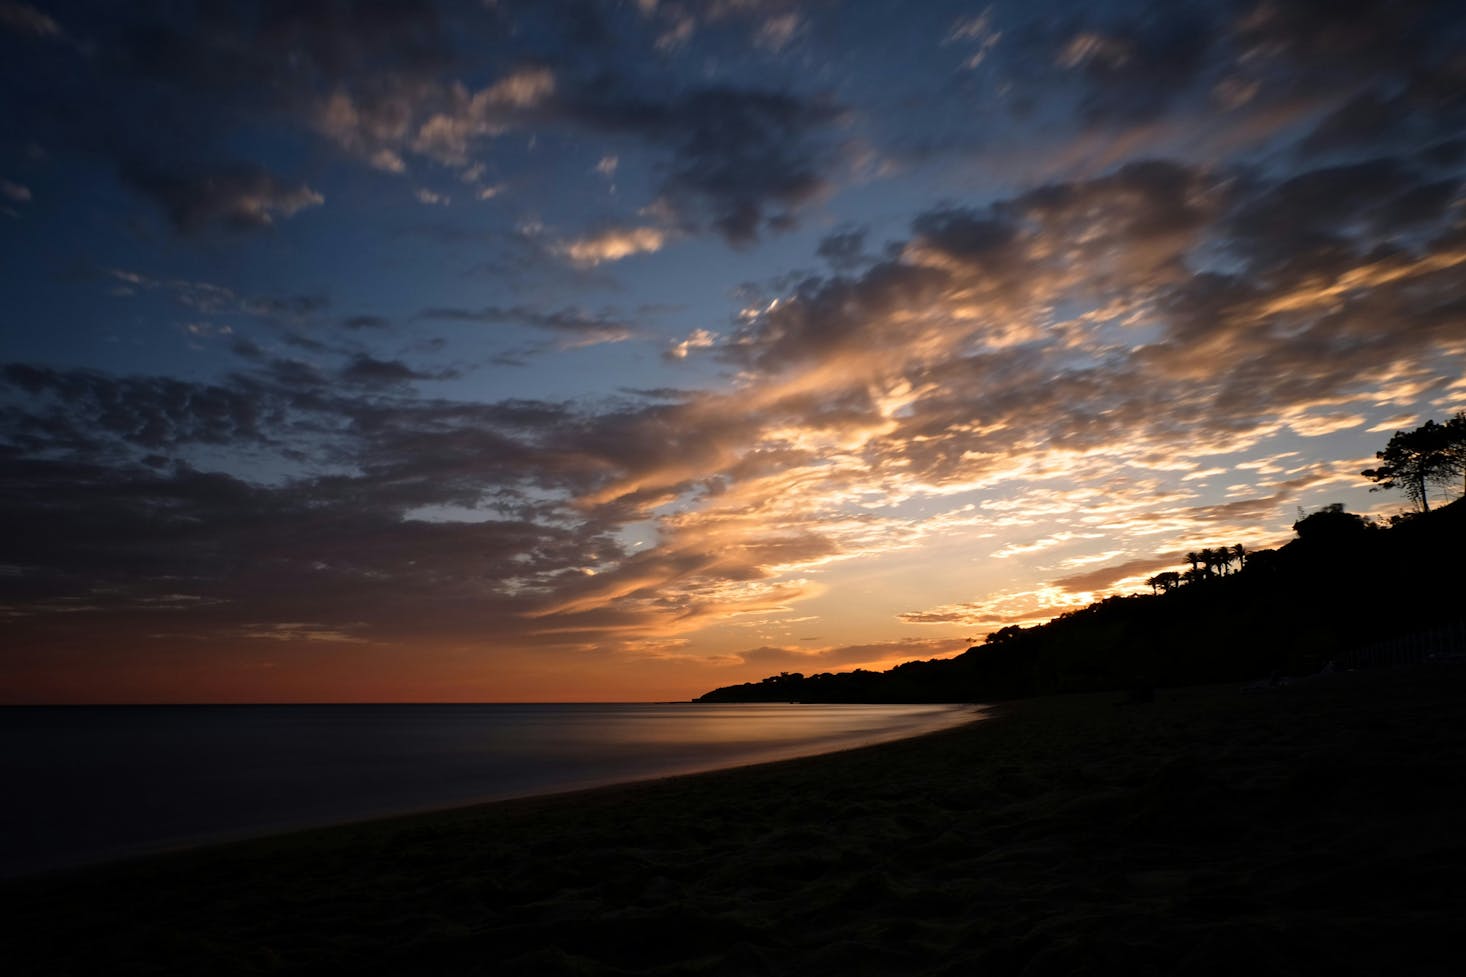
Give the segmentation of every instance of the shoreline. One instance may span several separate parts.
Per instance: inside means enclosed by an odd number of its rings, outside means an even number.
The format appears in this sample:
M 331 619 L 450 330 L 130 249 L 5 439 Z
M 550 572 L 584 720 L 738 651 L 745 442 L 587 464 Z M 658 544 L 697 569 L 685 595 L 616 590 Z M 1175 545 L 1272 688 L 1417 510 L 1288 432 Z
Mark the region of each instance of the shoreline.
M 1329 676 L 1256 695 L 1234 686 L 1159 690 L 1154 703 L 1132 704 L 1119 692 L 1006 703 L 978 722 L 896 741 L 810 757 L 301 832 L 0 884 L 19 973 L 478 973 L 533 974 L 1088 973 L 1123 967 L 1135 973 L 1435 972 L 1455 955 L 1446 943 L 1462 901 L 1466 854 L 1456 839 L 1466 803 L 1466 669 L 1445 666 Z
M 706 755 L 652 763 L 646 770 L 612 768 L 610 772 L 563 774 L 536 785 L 508 783 L 485 784 L 477 797 L 409 800 L 378 800 L 374 805 L 336 814 L 282 814 L 271 820 L 248 825 L 201 827 L 163 837 L 118 840 L 73 852 L 25 858 L 4 845 L 26 835 L 24 821 L 10 826 L 11 837 L 0 842 L 0 881 L 29 879 L 199 851 L 250 841 L 263 841 L 296 833 L 356 827 L 380 821 L 428 816 L 520 800 L 548 798 L 760 765 L 816 757 L 921 736 L 981 720 L 984 706 L 954 703 L 930 707 L 934 716 L 910 727 L 879 728 L 857 733 L 831 733 L 815 739 L 798 739 L 788 744 L 749 746 L 740 753 L 725 755 L 712 748 L 719 744 L 688 740 L 687 747 L 695 753 L 707 749 Z M 346 704 L 368 708 L 417 708 L 427 704 Z M 535 706 L 601 708 L 607 703 L 549 703 Z M 713 705 L 696 708 L 740 710 L 746 705 Z M 779 704 L 758 704 L 755 709 L 781 708 Z M 106 707 L 151 710 L 152 706 Z M 300 705 L 300 710 L 317 710 L 317 705 Z M 192 706 L 184 708 L 212 710 L 213 706 Z

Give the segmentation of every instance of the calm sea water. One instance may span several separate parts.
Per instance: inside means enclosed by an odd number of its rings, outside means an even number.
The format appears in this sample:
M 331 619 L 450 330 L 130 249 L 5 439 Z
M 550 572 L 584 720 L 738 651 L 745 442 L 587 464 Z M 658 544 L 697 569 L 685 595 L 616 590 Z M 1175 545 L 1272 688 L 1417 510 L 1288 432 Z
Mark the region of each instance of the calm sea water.
M 970 706 L 685 704 L 145 706 L 0 708 L 0 875 L 15 875 L 175 847 L 302 827 L 657 777 L 811 754 L 909 736 L 957 724 L 974 717 Z

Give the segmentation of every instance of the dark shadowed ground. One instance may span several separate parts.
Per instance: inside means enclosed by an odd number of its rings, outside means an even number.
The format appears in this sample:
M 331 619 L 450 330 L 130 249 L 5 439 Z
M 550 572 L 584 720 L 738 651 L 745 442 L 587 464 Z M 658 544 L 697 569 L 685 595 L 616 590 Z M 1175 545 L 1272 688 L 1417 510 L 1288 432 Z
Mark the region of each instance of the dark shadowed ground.
M 1461 666 L 1427 666 L 1316 677 L 1285 688 L 1243 694 L 1237 686 L 1163 691 L 1148 705 L 1114 694 L 1026 701 L 999 708 L 994 719 L 947 733 L 820 758 L 287 836 L 1 886 L 5 970 L 13 974 L 1087 974 L 1458 974 L 1466 948 L 1453 935 L 1466 909 L 1466 676 Z

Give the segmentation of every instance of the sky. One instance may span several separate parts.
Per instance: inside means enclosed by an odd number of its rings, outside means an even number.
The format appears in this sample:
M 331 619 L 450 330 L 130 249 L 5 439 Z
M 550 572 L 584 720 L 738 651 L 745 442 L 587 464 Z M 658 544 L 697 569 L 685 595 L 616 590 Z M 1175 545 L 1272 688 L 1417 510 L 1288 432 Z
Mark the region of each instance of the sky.
M 911 3 L 822 0 L 153 3 L 0 3 L 0 702 L 541 701 L 681 699 L 782 671 L 817 673 L 954 655 L 1001 626 L 1034 624 L 1109 595 L 1149 592 L 1144 580 L 1204 545 L 1277 546 L 1301 512 L 1335 502 L 1382 517 L 1407 505 L 1359 476 L 1394 432 L 1466 407 L 1466 7 L 1426 2 Z

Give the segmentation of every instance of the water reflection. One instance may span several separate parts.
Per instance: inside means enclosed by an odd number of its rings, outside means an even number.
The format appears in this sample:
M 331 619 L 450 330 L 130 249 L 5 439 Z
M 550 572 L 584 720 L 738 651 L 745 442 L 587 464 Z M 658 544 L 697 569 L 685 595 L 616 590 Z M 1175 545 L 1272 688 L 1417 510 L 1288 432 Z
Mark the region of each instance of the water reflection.
M 81 707 L 0 709 L 0 775 L 13 802 L 0 807 L 0 875 L 76 863 L 145 849 L 398 813 L 575 789 L 800 756 L 894 739 L 952 726 L 975 717 L 972 707 L 686 703 L 673 704 Z

